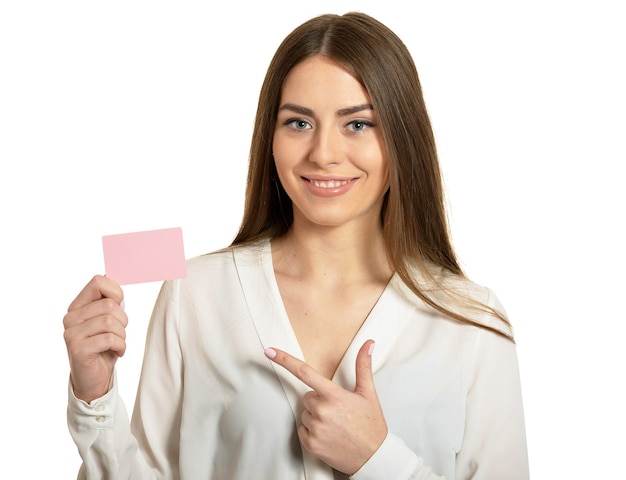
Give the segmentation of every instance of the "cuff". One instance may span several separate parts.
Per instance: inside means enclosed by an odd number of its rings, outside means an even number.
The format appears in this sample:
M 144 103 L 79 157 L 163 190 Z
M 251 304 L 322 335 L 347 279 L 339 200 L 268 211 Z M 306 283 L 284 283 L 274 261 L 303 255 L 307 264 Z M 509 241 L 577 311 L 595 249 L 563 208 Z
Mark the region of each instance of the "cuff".
M 362 467 L 349 478 L 352 480 L 377 480 L 381 479 L 394 480 L 401 480 L 411 478 L 419 467 L 423 464 L 423 460 L 407 447 L 403 440 L 398 437 L 388 433 L 386 438 L 378 449 Z
M 102 429 L 113 428 L 114 424 L 114 412 L 116 411 L 117 395 L 117 382 L 114 373 L 111 388 L 105 395 L 88 403 L 78 398 L 74 395 L 73 389 L 70 381 L 68 381 L 68 416 L 72 423 L 83 428 L 96 429 Z

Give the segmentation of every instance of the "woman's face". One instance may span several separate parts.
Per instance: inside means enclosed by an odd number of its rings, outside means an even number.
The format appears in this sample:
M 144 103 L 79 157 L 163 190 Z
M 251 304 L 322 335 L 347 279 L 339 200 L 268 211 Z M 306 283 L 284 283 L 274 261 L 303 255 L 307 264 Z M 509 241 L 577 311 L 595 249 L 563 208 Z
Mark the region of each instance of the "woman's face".
M 380 215 L 384 194 L 388 187 L 388 167 L 381 134 L 370 99 L 364 87 L 343 67 L 323 56 L 314 56 L 296 65 L 284 80 L 273 140 L 273 154 L 278 174 L 283 187 L 293 202 L 294 221 L 329 227 L 342 225 L 365 226 L 380 225 Z

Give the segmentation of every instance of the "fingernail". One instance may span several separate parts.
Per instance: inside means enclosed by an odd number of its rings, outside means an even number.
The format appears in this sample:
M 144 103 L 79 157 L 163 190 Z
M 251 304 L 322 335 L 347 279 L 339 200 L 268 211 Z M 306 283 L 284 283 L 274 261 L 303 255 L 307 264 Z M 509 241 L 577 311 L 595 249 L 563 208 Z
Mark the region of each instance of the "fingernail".
M 376 343 L 371 343 L 368 350 L 368 355 L 371 356 L 372 356 L 374 350 L 375 344 Z
M 123 299 L 120 304 L 121 307 L 124 311 L 125 309 L 125 302 Z
M 276 357 L 277 353 L 273 348 L 269 347 L 264 350 L 264 354 L 270 359 L 274 359 Z

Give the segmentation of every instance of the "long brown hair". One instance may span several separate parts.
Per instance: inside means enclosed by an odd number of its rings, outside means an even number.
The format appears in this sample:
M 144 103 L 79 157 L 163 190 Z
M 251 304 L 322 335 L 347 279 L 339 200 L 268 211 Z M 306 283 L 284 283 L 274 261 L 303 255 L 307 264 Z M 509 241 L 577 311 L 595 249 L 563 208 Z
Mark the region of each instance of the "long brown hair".
M 486 328 L 511 339 L 510 326 L 504 314 L 443 287 L 436 272 L 447 272 L 458 278 L 465 277 L 450 241 L 441 174 L 432 127 L 425 104 L 417 71 L 409 51 L 395 33 L 375 19 L 363 13 L 352 12 L 341 16 L 330 14 L 314 18 L 299 26 L 286 37 L 277 50 L 268 68 L 260 94 L 251 145 L 244 212 L 241 227 L 232 245 L 279 237 L 288 231 L 294 221 L 291 201 L 280 184 L 272 156 L 272 143 L 283 82 L 292 68 L 305 59 L 315 55 L 324 55 L 348 69 L 366 88 L 377 116 L 377 124 L 381 130 L 388 160 L 390 186 L 384 200 L 381 217 L 387 254 L 392 267 L 408 288 L 435 309 L 456 320 Z M 435 300 L 434 290 L 447 290 L 448 297 L 459 297 L 462 305 L 493 316 L 501 321 L 503 328 L 494 327 L 446 305 L 447 301 Z M 427 279 L 422 284 L 418 277 Z

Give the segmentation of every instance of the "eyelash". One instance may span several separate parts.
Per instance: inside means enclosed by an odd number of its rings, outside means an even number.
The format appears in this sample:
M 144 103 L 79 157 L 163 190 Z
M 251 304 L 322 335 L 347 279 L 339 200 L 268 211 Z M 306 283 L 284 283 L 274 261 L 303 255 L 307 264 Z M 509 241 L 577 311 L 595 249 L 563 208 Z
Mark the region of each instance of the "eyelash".
M 362 131 L 375 126 L 373 122 L 365 120 L 354 120 L 350 122 L 347 124 L 353 127 L 358 124 L 362 125 L 362 128 L 359 130 L 351 130 L 355 133 L 358 133 L 363 132 Z
M 372 122 L 367 120 L 352 120 L 346 125 L 353 127 L 357 125 L 362 125 L 362 128 L 356 130 L 353 128 L 350 130 L 354 133 L 359 133 L 370 127 L 374 127 L 376 125 Z M 310 127 L 310 123 L 305 120 L 297 118 L 290 118 L 282 124 L 289 127 L 297 131 L 302 131 L 308 129 L 295 126 L 298 124 L 305 124 Z
M 310 127 L 310 123 L 305 120 L 297 118 L 291 118 L 282 123 L 286 126 L 289 126 L 295 130 L 301 131 L 306 129 L 304 128 L 300 128 L 296 125 L 302 123 L 306 124 Z

